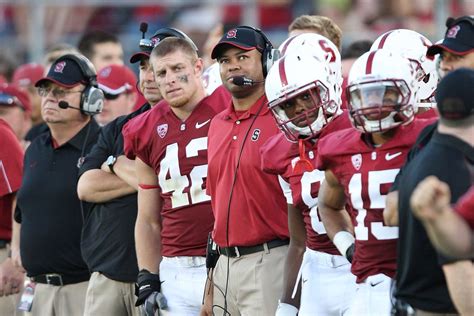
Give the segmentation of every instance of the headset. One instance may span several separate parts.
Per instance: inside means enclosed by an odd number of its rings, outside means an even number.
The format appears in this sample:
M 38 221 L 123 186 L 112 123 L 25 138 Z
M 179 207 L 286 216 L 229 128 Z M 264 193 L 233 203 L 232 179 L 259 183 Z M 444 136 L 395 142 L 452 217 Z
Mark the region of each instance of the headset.
M 169 27 L 165 27 L 158 30 L 148 39 L 145 38 L 145 34 L 149 26 L 144 22 L 140 25 L 140 30 L 142 33 L 142 38 L 139 43 L 139 46 L 142 51 L 150 51 L 164 39 L 170 37 L 174 37 L 183 39 L 189 42 L 195 51 L 198 52 L 198 49 L 196 45 L 188 35 L 181 31 L 175 28 Z
M 94 67 L 92 63 L 85 57 L 81 55 L 73 54 L 66 54 L 61 57 L 61 59 L 68 59 L 74 61 L 79 67 L 83 76 L 87 79 L 86 85 L 85 89 L 81 92 L 80 106 L 80 110 L 82 114 L 89 115 L 94 115 L 99 113 L 102 111 L 104 103 L 104 94 L 102 90 L 98 88 L 97 75 Z
M 261 60 L 262 64 L 263 75 L 265 78 L 271 67 L 280 57 L 280 53 L 278 49 L 274 49 L 272 44 L 265 34 L 259 29 L 251 26 L 239 26 L 234 29 L 240 29 L 244 28 L 252 30 L 259 35 L 263 42 L 264 46 L 262 53 L 261 51 L 262 56 Z

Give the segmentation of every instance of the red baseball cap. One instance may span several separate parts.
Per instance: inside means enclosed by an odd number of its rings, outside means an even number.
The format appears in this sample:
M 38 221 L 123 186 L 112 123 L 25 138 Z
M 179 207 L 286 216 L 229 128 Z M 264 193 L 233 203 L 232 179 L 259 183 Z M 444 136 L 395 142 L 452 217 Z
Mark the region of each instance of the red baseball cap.
M 27 63 L 29 64 L 24 64 L 18 67 L 14 72 L 12 81 L 15 85 L 22 86 L 34 85 L 37 81 L 43 77 L 44 73 L 44 68 L 41 64 L 35 63 Z
M 31 112 L 32 109 L 29 97 L 26 93 L 20 90 L 19 87 L 13 84 L 8 84 L 4 83 L 0 85 L 0 106 L 18 106 L 26 112 Z
M 105 94 L 118 95 L 124 92 L 128 92 L 133 91 L 136 84 L 137 80 L 136 76 L 130 68 L 124 65 L 111 65 L 101 69 L 98 73 L 97 79 L 99 88 L 103 90 Z

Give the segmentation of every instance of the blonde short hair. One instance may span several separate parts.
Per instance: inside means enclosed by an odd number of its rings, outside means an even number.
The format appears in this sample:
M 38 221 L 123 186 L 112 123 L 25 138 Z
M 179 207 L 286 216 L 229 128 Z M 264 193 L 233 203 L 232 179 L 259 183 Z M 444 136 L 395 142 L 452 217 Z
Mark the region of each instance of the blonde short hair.
M 334 43 L 338 48 L 341 52 L 341 42 L 342 32 L 339 26 L 333 21 L 329 18 L 324 16 L 312 15 L 302 15 L 293 20 L 288 29 L 289 33 L 295 30 L 309 30 L 326 37 Z

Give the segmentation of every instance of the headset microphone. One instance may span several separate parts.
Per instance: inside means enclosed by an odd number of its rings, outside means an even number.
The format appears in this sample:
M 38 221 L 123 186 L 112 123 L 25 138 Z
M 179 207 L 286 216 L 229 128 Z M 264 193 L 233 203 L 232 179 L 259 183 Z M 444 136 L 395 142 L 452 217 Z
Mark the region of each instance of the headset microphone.
M 233 85 L 234 84 L 238 86 L 251 86 L 265 82 L 265 80 L 257 81 L 251 79 L 244 76 L 236 76 L 232 78 Z
M 70 106 L 68 102 L 63 100 L 58 102 L 58 107 L 62 109 L 67 109 L 69 108 L 74 109 L 80 111 L 81 111 L 81 110 L 81 109 L 77 107 Z M 87 112 L 89 111 L 84 111 L 83 109 L 82 111 Z

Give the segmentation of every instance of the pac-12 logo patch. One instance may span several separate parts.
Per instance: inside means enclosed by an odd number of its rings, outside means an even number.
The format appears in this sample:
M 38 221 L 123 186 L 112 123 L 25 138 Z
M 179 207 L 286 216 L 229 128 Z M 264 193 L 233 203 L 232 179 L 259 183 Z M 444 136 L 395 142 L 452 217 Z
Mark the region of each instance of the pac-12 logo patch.
M 157 132 L 160 137 L 160 138 L 164 138 L 166 136 L 168 129 L 168 124 L 162 124 L 158 126 L 157 127 Z
M 362 162 L 362 155 L 360 154 L 355 154 L 357 155 L 353 155 L 351 158 L 352 163 L 355 169 L 358 170 L 360 169 Z
M 257 141 L 259 137 L 261 131 L 259 130 L 261 129 L 255 129 L 252 134 L 252 138 L 251 136 L 252 141 Z

